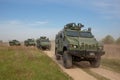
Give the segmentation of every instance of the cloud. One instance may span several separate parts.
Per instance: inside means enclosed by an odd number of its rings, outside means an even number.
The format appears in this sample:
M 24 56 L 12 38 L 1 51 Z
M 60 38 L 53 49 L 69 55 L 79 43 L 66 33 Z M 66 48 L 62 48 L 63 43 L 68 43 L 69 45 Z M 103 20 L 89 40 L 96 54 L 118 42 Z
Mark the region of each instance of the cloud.
M 28 38 L 35 38 L 35 39 L 40 37 L 41 36 L 46 36 L 53 40 L 55 36 L 55 35 L 58 31 L 60 29 L 51 27 L 48 25 L 49 23 L 45 21 L 38 21 L 28 22 L 30 23 L 26 22 L 25 22 L 17 20 L 10 20 L 12 21 L 8 21 L 0 22 L 0 39 L 2 39 L 4 41 L 12 40 L 13 39 L 17 39 L 21 41 L 23 41 Z M 34 28 L 37 26 L 39 25 L 39 26 L 38 28 Z M 42 26 L 45 25 L 47 26 Z
M 17 24 L 21 24 L 21 22 L 16 20 L 12 20 L 7 22 L 9 24 L 14 24 L 12 25 Z
M 7 25 L 5 24 L 14 25 L 19 25 L 32 26 L 38 26 L 48 24 L 48 22 L 46 21 L 31 21 L 33 22 L 29 21 L 30 22 L 26 21 L 15 20 L 11 20 L 9 21 L 1 21 L 0 24 L 4 24 Z
M 50 2 L 51 1 L 54 3 L 61 4 L 66 6 L 75 7 L 73 8 L 78 8 L 79 11 L 79 8 L 83 8 L 85 10 L 93 11 L 95 13 L 99 16 L 106 19 L 120 19 L 120 0 L 91 0 L 93 1 L 89 0 L 66 0 L 62 1 L 58 0 L 45 0 Z
M 28 23 L 26 24 L 30 26 L 34 26 L 45 25 L 49 23 L 46 21 L 36 21 L 32 23 Z
M 80 9 L 78 8 L 83 8 L 83 9 L 92 11 L 98 15 L 99 17 L 99 14 L 102 18 L 109 19 L 120 19 L 120 0 L 91 0 L 93 1 L 89 0 L 66 0 L 62 1 L 58 0 L 45 0 L 48 1 L 52 1 L 54 4 L 54 2 L 58 4 L 62 4 L 63 5 L 72 7 L 76 8 Z
M 17 20 L 9 20 L 7 21 L 0 21 L 0 24 L 5 24 L 14 25 L 18 25 L 22 24 L 22 22 Z
M 99 14 L 104 15 L 103 17 L 106 17 L 108 19 L 120 19 L 120 14 L 119 16 L 120 12 L 120 4 L 119 6 L 120 2 L 119 0 L 110 0 L 112 1 L 108 0 L 98 0 L 100 1 L 95 1 L 90 4 L 92 5 L 94 10 Z
M 49 22 L 41 21 L 37 21 L 34 23 L 41 24 L 47 24 Z

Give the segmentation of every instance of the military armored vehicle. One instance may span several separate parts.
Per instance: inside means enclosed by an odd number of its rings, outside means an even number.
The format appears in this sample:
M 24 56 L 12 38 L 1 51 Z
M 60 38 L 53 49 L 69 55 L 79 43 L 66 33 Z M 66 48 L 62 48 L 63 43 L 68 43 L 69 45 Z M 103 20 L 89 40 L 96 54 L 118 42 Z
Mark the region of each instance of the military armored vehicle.
M 24 41 L 24 45 L 27 46 L 35 46 L 36 44 L 35 40 L 33 39 L 28 39 Z
M 21 45 L 19 41 L 17 40 L 11 40 L 13 41 L 9 41 L 9 45 L 12 46 L 20 46 Z
M 62 56 L 63 62 L 64 67 L 67 68 L 71 68 L 73 64 L 73 60 L 74 62 L 77 61 L 75 62 L 85 61 L 89 61 L 92 67 L 96 67 L 95 68 L 100 66 L 100 62 L 101 58 L 102 55 L 106 53 L 103 50 L 103 45 L 98 42 L 95 38 L 91 31 L 91 28 L 90 28 L 83 30 L 82 31 L 82 27 L 83 27 L 85 26 L 80 23 L 77 24 L 73 23 L 69 23 L 64 26 L 64 29 L 57 34 L 55 40 L 55 51 L 56 59 L 59 60 L 60 58 L 60 56 Z
M 46 36 L 41 36 L 40 38 L 36 40 L 37 44 L 37 47 L 40 49 L 46 49 L 50 50 L 51 48 L 51 43 L 49 39 L 50 38 L 44 37 Z

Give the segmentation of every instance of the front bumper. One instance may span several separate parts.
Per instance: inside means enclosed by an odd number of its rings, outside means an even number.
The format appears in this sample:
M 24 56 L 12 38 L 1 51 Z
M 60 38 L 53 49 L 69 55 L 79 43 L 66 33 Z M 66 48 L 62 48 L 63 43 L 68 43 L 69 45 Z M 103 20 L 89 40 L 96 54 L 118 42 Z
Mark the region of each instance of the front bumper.
M 103 51 L 93 51 L 81 50 L 83 51 L 77 50 L 69 50 L 68 53 L 74 56 L 86 58 L 94 58 L 99 55 L 101 56 L 105 54 L 105 52 Z
M 34 46 L 36 45 L 34 43 L 30 43 L 27 45 Z
M 49 46 L 40 46 L 43 48 L 49 49 L 51 47 Z

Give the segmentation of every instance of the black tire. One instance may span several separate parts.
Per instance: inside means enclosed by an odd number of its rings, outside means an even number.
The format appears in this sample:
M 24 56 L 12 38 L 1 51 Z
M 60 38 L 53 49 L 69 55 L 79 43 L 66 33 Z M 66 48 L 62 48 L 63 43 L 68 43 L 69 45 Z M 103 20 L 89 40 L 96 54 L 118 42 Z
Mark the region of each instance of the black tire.
M 57 52 L 57 49 L 55 49 L 55 52 L 56 60 L 60 60 L 60 56 Z
M 72 56 L 66 51 L 64 51 L 63 56 L 63 64 L 65 68 L 71 68 L 72 66 Z
M 99 56 L 93 60 L 90 61 L 91 67 L 96 68 L 98 68 L 100 65 L 101 60 L 101 56 Z

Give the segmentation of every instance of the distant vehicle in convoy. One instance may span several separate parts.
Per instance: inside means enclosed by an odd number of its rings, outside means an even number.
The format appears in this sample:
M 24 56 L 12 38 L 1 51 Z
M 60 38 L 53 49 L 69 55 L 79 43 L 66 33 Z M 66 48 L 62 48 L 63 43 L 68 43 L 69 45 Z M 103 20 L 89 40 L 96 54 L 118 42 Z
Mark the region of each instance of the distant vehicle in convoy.
M 59 60 L 61 55 L 63 58 L 62 57 L 63 61 L 63 64 L 65 68 L 71 68 L 73 64 L 73 61 L 79 62 L 82 61 L 89 61 L 92 67 L 96 67 L 95 68 L 100 66 L 101 56 L 106 53 L 103 50 L 103 45 L 98 42 L 95 38 L 93 34 L 91 32 L 91 28 L 85 29 L 86 30 L 81 30 L 81 28 L 85 26 L 80 23 L 79 22 L 77 26 L 75 23 L 69 23 L 64 26 L 64 29 L 57 34 L 55 40 L 55 51 L 56 59 Z
M 13 41 L 9 41 L 9 45 L 12 46 L 20 46 L 22 44 L 17 40 L 11 40 Z
M 50 50 L 51 48 L 51 43 L 49 39 L 50 38 L 48 38 L 45 36 L 41 36 L 40 38 L 36 40 L 37 44 L 37 47 L 40 49 L 46 49 Z
M 33 39 L 28 39 L 24 41 L 24 45 L 27 46 L 35 46 L 36 44 L 35 40 Z

